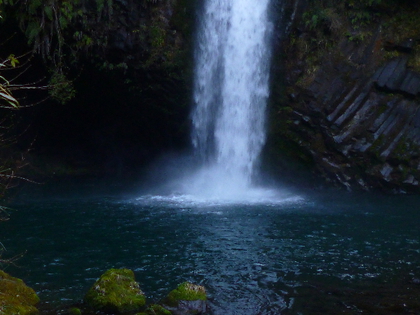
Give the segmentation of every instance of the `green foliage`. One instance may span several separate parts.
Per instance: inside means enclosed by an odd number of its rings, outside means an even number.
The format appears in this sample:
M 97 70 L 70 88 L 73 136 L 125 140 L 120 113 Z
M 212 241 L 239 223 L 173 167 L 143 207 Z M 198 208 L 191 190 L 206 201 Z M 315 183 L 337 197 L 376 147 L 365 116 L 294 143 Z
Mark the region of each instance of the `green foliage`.
M 190 9 L 193 5 L 191 0 L 168 1 L 158 0 L 141 0 L 134 3 L 135 14 L 142 20 L 138 26 L 131 29 L 124 29 L 133 19 L 126 16 L 115 17 L 115 12 L 125 11 L 129 5 L 124 1 L 104 0 L 0 0 L 0 11 L 7 10 L 7 18 L 17 20 L 29 43 L 37 53 L 41 54 L 46 62 L 54 72 L 58 71 L 66 75 L 66 70 L 86 57 L 100 67 L 106 62 L 113 65 L 107 69 L 127 71 L 134 62 L 137 68 L 141 67 L 131 54 L 119 59 L 120 55 L 110 60 L 109 51 L 111 47 L 110 41 L 121 36 L 123 40 L 136 49 L 144 60 L 144 68 L 165 68 L 178 67 L 182 62 L 181 58 L 185 58 L 185 51 L 183 45 L 184 37 L 178 30 L 185 28 L 194 21 Z M 168 15 L 168 5 L 173 9 L 173 13 Z M 144 12 L 136 11 L 144 8 Z M 124 31 L 131 32 L 124 35 Z
M 171 315 L 172 313 L 168 310 L 163 307 L 163 306 L 155 304 L 153 304 L 149 306 L 143 314 L 148 315 Z
M 14 109 L 18 109 L 19 105 L 19 103 L 15 97 L 13 97 L 10 91 L 9 86 L 10 84 L 6 78 L 2 76 L 0 76 L 0 108 Z M 2 70 L 7 69 L 9 64 L 13 69 L 19 62 L 18 59 L 12 54 L 10 54 L 8 58 L 4 61 L 0 63 L 0 70 Z
M 10 62 L 11 66 L 14 68 L 20 63 L 18 59 L 16 58 L 14 54 L 10 54 L 8 58 L 7 58 Z
M 80 309 L 78 308 L 72 307 L 74 308 L 70 308 L 68 311 L 68 314 L 71 315 L 82 315 L 82 313 Z
M 161 48 L 164 46 L 165 42 L 165 37 L 166 33 L 164 29 L 158 25 L 152 25 L 152 26 L 150 29 L 151 43 L 153 48 Z
M 159 2 L 162 2 L 162 0 L 143 0 L 143 6 L 145 7 L 156 4 Z
M 70 100 L 75 96 L 76 92 L 73 85 L 73 82 L 67 79 L 67 77 L 61 72 L 57 70 L 52 76 L 49 82 L 49 93 L 52 98 L 58 101 L 63 104 L 67 103 Z
M 350 7 L 370 7 L 381 4 L 382 2 L 382 0 L 348 0 L 346 4 Z
M 414 70 L 420 72 L 420 44 L 418 43 L 416 43 L 413 48 L 413 52 L 410 55 L 408 62 L 407 66 Z
M 372 23 L 378 23 L 387 18 L 387 12 L 393 12 L 398 0 L 347 0 L 343 1 L 335 0 L 313 0 L 308 2 L 308 6 L 306 11 L 303 15 L 304 30 L 303 34 L 299 31 L 299 37 L 295 37 L 293 32 L 290 37 L 290 46 L 286 48 L 289 52 L 297 56 L 305 63 L 304 70 L 297 82 L 300 86 L 305 87 L 311 83 L 314 77 L 313 75 L 321 62 L 322 58 L 326 56 L 341 58 L 340 53 L 339 44 L 345 38 L 356 44 L 360 44 L 372 38 Z M 420 20 L 417 10 L 411 10 L 414 16 L 398 23 L 394 23 L 401 29 L 403 25 L 407 25 L 407 20 L 416 21 L 410 29 L 417 30 L 417 35 L 420 34 L 419 30 Z M 405 32 L 400 30 L 399 34 L 404 34 Z
M 319 15 L 314 13 L 309 12 L 305 12 L 303 15 L 303 17 L 305 21 L 305 25 L 311 29 L 312 30 L 317 29 L 315 28 L 319 27 L 320 21 Z
M 369 32 L 359 31 L 357 32 L 351 32 L 353 33 L 348 32 L 346 33 L 346 37 L 351 41 L 358 43 L 362 42 L 366 39 L 371 37 L 373 33 Z
M 383 1 L 381 0 L 347 0 L 346 3 L 348 10 L 348 17 L 353 28 L 358 29 L 366 26 L 372 23 L 376 19 L 380 16 L 380 12 L 379 8 Z
M 9 155 L 7 150 L 5 150 L 12 140 L 7 133 L 10 128 L 10 124 L 8 120 L 8 111 L 19 109 L 19 102 L 12 94 L 10 90 L 10 85 L 6 77 L 0 76 L 0 109 L 6 109 L 6 114 L 3 114 L 0 126 L 0 147 L 2 150 L 0 157 L 0 200 L 3 200 L 7 189 L 9 189 L 16 176 L 14 170 L 16 162 Z M 11 53 L 7 59 L 0 63 L 0 71 L 13 68 L 19 63 L 18 59 Z M 0 222 L 5 221 L 9 219 L 8 208 L 0 204 Z M 5 249 L 2 243 L 0 241 L 0 264 L 10 263 L 13 259 L 8 259 L 6 260 L 1 258 L 2 254 Z M 1 300 L 0 302 L 0 312 L 1 310 Z M 0 289 L 0 296 L 1 294 L 1 287 Z
M 392 38 L 393 41 L 400 42 L 409 38 L 418 39 L 420 35 L 420 16 L 419 11 L 414 9 L 409 6 L 397 6 L 393 8 L 393 12 L 386 20 L 384 24 L 383 31 L 384 35 L 390 39 Z
M 371 13 L 367 11 L 362 9 L 363 10 L 358 10 L 351 13 L 350 16 L 350 21 L 354 28 L 359 28 L 362 26 L 367 26 L 372 20 L 372 15 Z
M 5 108 L 14 109 L 18 109 L 19 105 L 18 101 L 12 96 L 8 88 L 9 83 L 5 78 L 0 76 L 0 81 L 4 81 L 0 84 L 0 107 Z
M 53 63 L 54 67 L 64 64 L 62 58 L 77 58 L 77 52 L 81 49 L 91 46 L 93 36 L 89 32 L 96 33 L 106 32 L 107 27 L 96 30 L 89 26 L 93 23 L 100 20 L 103 25 L 106 25 L 109 18 L 113 13 L 114 0 L 95 0 L 97 10 L 87 12 L 86 8 L 91 6 L 88 0 L 27 0 L 22 2 L 11 0 L 0 0 L 0 9 L 7 9 L 10 18 L 15 18 L 26 36 L 29 44 L 33 45 L 35 51 L 39 53 L 47 60 Z M 83 38 L 81 42 L 72 35 L 79 32 Z M 74 37 L 75 41 L 71 42 Z

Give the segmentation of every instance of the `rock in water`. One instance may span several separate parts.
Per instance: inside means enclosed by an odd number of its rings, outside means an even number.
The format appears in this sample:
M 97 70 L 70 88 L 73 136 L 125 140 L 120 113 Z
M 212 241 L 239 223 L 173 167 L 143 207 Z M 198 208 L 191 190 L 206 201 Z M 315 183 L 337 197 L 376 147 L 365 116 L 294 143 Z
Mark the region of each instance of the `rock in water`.
M 135 279 L 133 271 L 128 269 L 110 269 L 103 274 L 94 284 L 87 293 L 84 300 L 88 305 L 94 309 L 110 313 L 123 313 L 140 311 L 139 310 L 145 306 L 145 296 Z
M 36 315 L 39 313 L 35 306 L 39 301 L 39 298 L 33 289 L 27 286 L 21 279 L 15 278 L 4 272 L 0 270 L 0 314 L 5 315 Z
M 185 283 L 180 284 L 176 289 L 170 292 L 163 302 L 166 309 L 170 310 L 174 315 L 184 315 L 201 314 L 205 314 L 207 310 L 207 297 L 205 288 L 202 286 L 194 284 L 187 282 L 183 282 Z
M 146 309 L 144 313 L 139 313 L 136 315 L 172 315 L 172 313 L 161 305 L 154 304 L 152 305 L 151 305 Z

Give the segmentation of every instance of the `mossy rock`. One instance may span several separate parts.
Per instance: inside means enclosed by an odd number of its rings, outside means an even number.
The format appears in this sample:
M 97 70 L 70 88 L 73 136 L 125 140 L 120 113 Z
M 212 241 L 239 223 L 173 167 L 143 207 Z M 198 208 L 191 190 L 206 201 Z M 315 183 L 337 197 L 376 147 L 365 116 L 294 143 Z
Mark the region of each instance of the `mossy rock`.
M 207 309 L 207 298 L 206 291 L 204 287 L 199 285 L 193 284 L 189 282 L 185 282 L 180 284 L 176 289 L 170 292 L 163 302 L 164 306 L 169 310 L 175 315 L 200 314 L 204 314 Z
M 96 310 L 112 313 L 120 313 L 135 312 L 141 310 L 145 304 L 145 296 L 135 279 L 133 271 L 128 269 L 110 269 L 103 274 L 94 284 L 86 294 L 84 300 L 89 306 Z
M 15 278 L 4 272 L 0 270 L 0 314 L 5 315 L 36 315 L 39 313 L 35 306 L 39 302 L 39 298 L 33 289 L 27 286 L 21 279 Z
M 143 312 L 136 315 L 172 315 L 172 312 L 171 312 L 162 306 L 157 304 L 152 304 Z
M 82 311 L 78 308 L 74 307 L 72 309 L 71 307 L 68 311 L 68 315 L 82 315 Z

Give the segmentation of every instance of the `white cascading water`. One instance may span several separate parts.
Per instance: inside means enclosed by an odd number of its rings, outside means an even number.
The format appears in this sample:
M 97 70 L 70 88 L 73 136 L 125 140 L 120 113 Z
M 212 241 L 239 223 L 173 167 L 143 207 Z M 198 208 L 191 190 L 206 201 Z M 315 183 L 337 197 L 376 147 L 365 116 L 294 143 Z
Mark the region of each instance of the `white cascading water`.
M 258 159 L 265 141 L 265 120 L 266 102 L 269 95 L 269 69 L 272 26 L 268 17 L 269 0 L 206 0 L 201 16 L 195 54 L 196 58 L 194 98 L 195 108 L 192 114 L 193 127 L 192 140 L 197 153 L 203 160 L 204 166 L 189 183 L 190 192 L 222 197 L 239 197 L 252 188 L 252 179 Z

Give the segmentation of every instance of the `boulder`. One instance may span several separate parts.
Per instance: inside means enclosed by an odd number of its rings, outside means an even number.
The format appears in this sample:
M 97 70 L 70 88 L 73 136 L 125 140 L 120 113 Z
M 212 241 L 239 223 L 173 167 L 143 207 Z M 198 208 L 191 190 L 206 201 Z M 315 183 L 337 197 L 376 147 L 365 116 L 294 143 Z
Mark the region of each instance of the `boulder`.
M 103 274 L 94 284 L 85 295 L 84 302 L 95 310 L 111 313 L 123 313 L 140 311 L 144 307 L 146 298 L 135 279 L 133 271 L 128 269 L 110 269 Z
M 202 286 L 190 283 L 191 282 L 185 282 L 180 284 L 176 289 L 170 292 L 163 302 L 164 306 L 175 315 L 184 315 L 201 314 L 205 314 L 207 310 L 207 297 L 205 288 Z
M 0 314 L 5 315 L 36 315 L 39 313 L 35 305 L 39 302 L 39 298 L 33 289 L 27 286 L 21 279 L 15 278 L 4 272 L 0 270 Z

